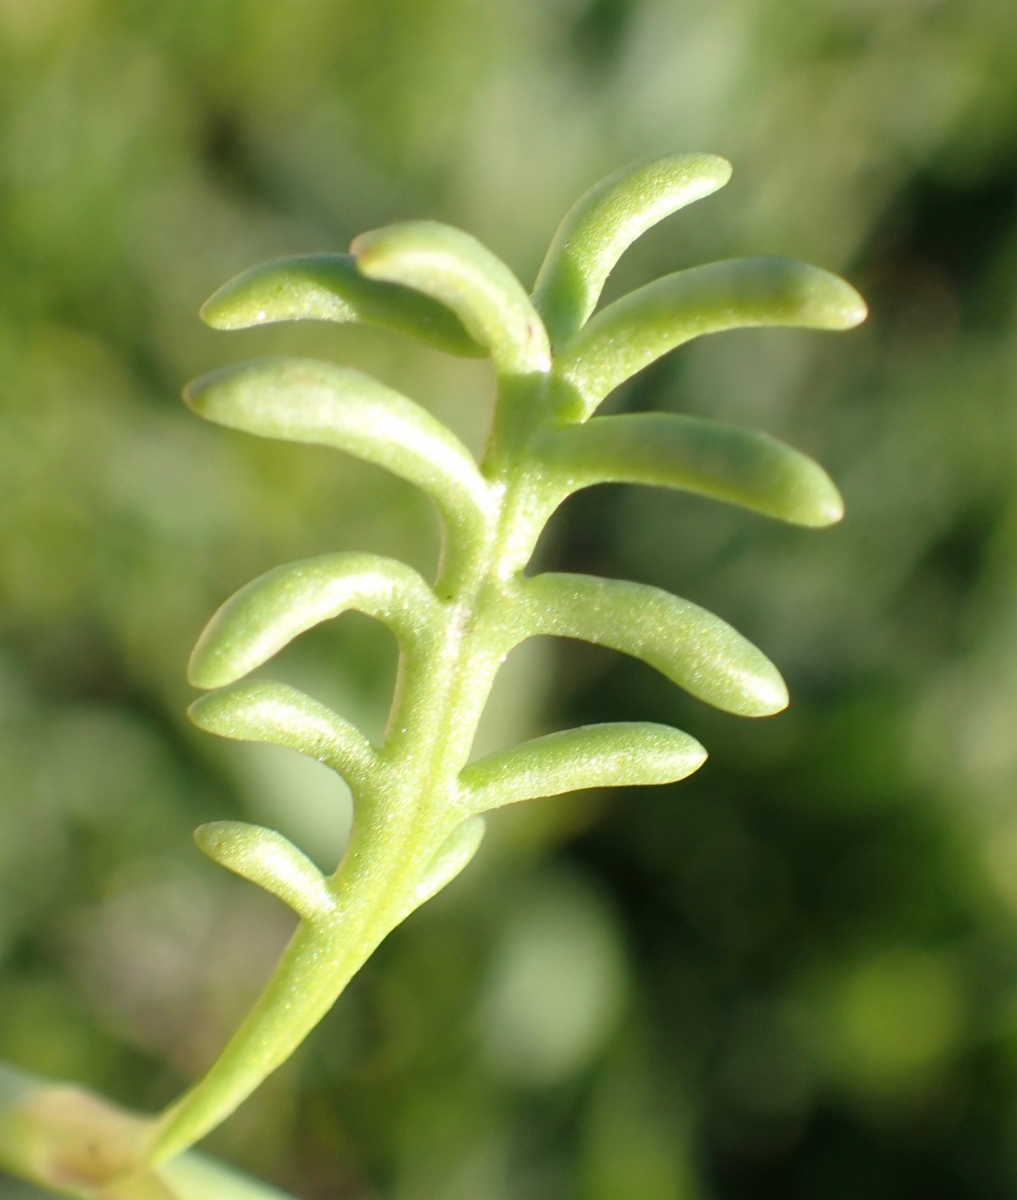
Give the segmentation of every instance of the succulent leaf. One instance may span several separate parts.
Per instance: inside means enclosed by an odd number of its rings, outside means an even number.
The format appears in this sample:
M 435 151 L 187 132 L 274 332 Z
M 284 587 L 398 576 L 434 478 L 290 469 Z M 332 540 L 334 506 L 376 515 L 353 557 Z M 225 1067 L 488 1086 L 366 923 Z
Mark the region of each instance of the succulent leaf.
M 431 495 L 441 510 L 449 537 L 457 543 L 485 526 L 490 505 L 488 487 L 468 450 L 446 427 L 413 401 L 358 371 L 313 359 L 265 359 L 212 372 L 191 383 L 184 391 L 185 402 L 199 415 L 218 424 L 266 437 L 331 446 L 381 466 L 406 479 Z
M 228 600 L 205 629 L 192 656 L 190 678 L 199 687 L 225 689 L 196 702 L 191 712 L 198 725 L 225 736 L 278 742 L 314 754 L 348 776 L 358 800 L 350 846 L 327 884 L 297 849 L 270 831 L 225 822 L 198 832 L 213 857 L 282 896 L 305 917 L 256 1006 L 207 1075 L 158 1119 L 143 1162 L 165 1163 L 213 1129 L 294 1049 L 392 927 L 456 876 L 475 853 L 483 832 L 481 809 L 576 788 L 672 781 L 691 773 L 704 759 L 703 747 L 680 731 L 639 722 L 563 731 L 467 766 L 468 753 L 498 664 L 516 642 L 540 634 L 584 639 L 638 657 L 699 698 L 732 713 L 758 717 L 782 710 L 788 695 L 778 671 L 760 651 L 716 615 L 652 586 L 580 575 L 522 576 L 543 522 L 569 491 L 614 479 L 696 491 L 808 526 L 837 520 L 841 501 L 828 477 L 805 457 L 765 436 L 689 417 L 650 413 L 587 420 L 615 385 L 692 336 L 765 324 L 846 330 L 865 318 L 865 304 L 851 286 L 822 270 L 776 258 L 717 263 L 667 276 L 590 316 L 617 257 L 654 221 L 724 184 L 730 167 L 715 156 L 678 155 L 628 168 L 587 193 L 563 221 L 537 281 L 534 305 L 508 267 L 468 234 L 431 221 L 413 222 L 364 233 L 351 246 L 356 276 L 343 256 L 309 257 L 270 265 L 234 280 L 206 305 L 205 318 L 224 328 L 301 317 L 372 321 L 465 354 L 488 348 L 500 380 L 492 433 L 480 468 L 453 435 L 412 402 L 352 370 L 296 360 L 257 363 L 208 376 L 187 390 L 192 408 L 215 421 L 264 436 L 332 445 L 386 467 L 430 492 L 445 517 L 447 549 L 434 590 L 403 564 L 363 554 L 328 555 L 272 570 Z M 350 608 L 387 622 L 401 644 L 400 668 L 385 743 L 377 752 L 346 721 L 281 684 L 233 684 L 305 630 Z M 554 334 L 555 360 L 538 307 Z
M 667 275 L 627 295 L 600 311 L 562 347 L 555 369 L 585 397 L 588 415 L 614 387 L 664 354 L 694 337 L 731 329 L 758 326 L 790 326 L 841 331 L 858 325 L 868 313 L 864 301 L 848 283 L 821 269 L 783 258 L 752 258 L 718 262 Z
M 335 900 L 321 872 L 303 853 L 281 834 L 263 827 L 235 821 L 215 821 L 198 827 L 195 831 L 195 841 L 203 852 L 233 872 L 255 883 L 284 901 L 306 921 L 314 922 L 329 917 L 335 908 Z
M 671 155 L 631 164 L 593 186 L 570 209 L 556 231 L 536 281 L 533 298 L 546 323 L 552 343 L 556 347 L 581 328 L 595 308 L 605 282 L 621 255 L 637 238 L 662 219 L 725 185 L 731 174 L 731 164 L 716 155 L 688 153 Z
M 199 314 L 208 325 L 221 330 L 234 330 L 281 321 L 314 319 L 374 325 L 412 336 L 444 352 L 467 357 L 486 356 L 487 350 L 470 337 L 457 317 L 444 305 L 413 289 L 368 279 L 357 270 L 353 255 L 321 253 L 284 258 L 257 266 L 239 274 L 216 291 L 202 307 Z
M 409 904 L 404 914 L 406 916 L 435 895 L 462 872 L 476 854 L 485 833 L 485 822 L 481 816 L 471 816 L 456 827 L 437 852 L 415 887 Z
M 424 635 L 439 606 L 432 590 L 416 572 L 401 562 L 369 554 L 343 552 L 295 562 L 270 570 L 241 589 L 221 606 L 200 636 L 190 659 L 188 678 L 195 687 L 208 689 L 226 686 L 260 666 L 301 633 L 352 608 L 385 622 L 396 634 L 404 648 Z
M 578 727 L 531 740 L 467 766 L 460 775 L 468 806 L 479 813 L 510 803 L 594 787 L 650 785 L 675 782 L 690 775 L 702 765 L 708 755 L 701 745 L 689 735 L 667 726 L 645 722 L 623 722 Z
M 582 639 L 638 657 L 699 699 L 726 711 L 745 716 L 765 716 L 781 711 L 788 703 L 787 690 L 777 669 L 761 652 L 723 620 L 692 603 L 649 585 L 582 575 L 546 573 L 525 581 L 521 594 L 530 634 L 545 634 Z
M 259 680 L 238 684 L 206 694 L 191 704 L 188 714 L 194 725 L 206 731 L 229 739 L 282 745 L 324 762 L 348 780 L 355 791 L 365 781 L 372 782 L 379 769 L 378 754 L 360 731 L 333 711 L 293 687 L 273 681 Z
M 843 503 L 837 489 L 824 470 L 811 459 L 768 435 L 722 423 L 684 415 L 661 413 L 638 413 L 593 418 L 584 424 L 541 431 L 532 445 L 547 469 L 560 477 L 568 493 L 603 482 L 639 483 L 681 489 L 739 505 L 799 525 L 818 527 L 836 523 L 843 514 Z
M 521 284 L 507 266 L 476 239 L 462 231 L 434 221 L 415 221 L 386 227 L 359 235 L 350 246 L 360 271 L 368 278 L 402 284 L 425 293 L 452 308 L 474 340 L 489 348 L 499 373 L 519 376 L 549 370 L 550 350 L 544 325 Z

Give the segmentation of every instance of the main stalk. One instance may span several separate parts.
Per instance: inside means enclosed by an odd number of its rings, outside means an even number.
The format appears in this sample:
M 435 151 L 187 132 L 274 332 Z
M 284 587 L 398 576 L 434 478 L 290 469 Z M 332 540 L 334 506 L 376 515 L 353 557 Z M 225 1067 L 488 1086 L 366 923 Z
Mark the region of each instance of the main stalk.
M 518 571 L 524 542 L 532 546 L 528 515 L 532 507 L 525 481 L 507 489 L 498 478 L 491 483 L 494 499 L 489 538 L 456 559 L 455 579 L 440 571 L 437 591 L 446 595 L 429 637 L 410 655 L 403 653 L 385 743 L 380 752 L 384 784 L 377 795 L 354 795 L 356 817 L 347 850 L 329 883 L 338 903 L 327 919 L 299 925 L 258 1001 L 205 1076 L 157 1119 L 143 1159 L 146 1166 L 161 1163 L 183 1152 L 222 1122 L 300 1045 L 384 938 L 409 912 L 415 887 L 442 846 L 466 815 L 458 804 L 458 775 L 468 760 L 476 730 L 505 649 L 496 613 L 507 576 Z

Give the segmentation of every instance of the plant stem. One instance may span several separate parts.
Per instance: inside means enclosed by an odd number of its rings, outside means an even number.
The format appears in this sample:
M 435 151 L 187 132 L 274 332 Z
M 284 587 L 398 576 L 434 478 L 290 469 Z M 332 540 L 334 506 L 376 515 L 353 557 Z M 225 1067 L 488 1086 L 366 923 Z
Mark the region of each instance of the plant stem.
M 525 484 L 507 491 L 496 481 L 490 537 L 466 559 L 455 559 L 454 577 L 438 582 L 453 586 L 427 641 L 411 656 L 403 654 L 385 744 L 380 753 L 384 778 L 378 795 L 355 795 L 357 817 L 346 854 L 329 882 L 338 903 L 327 920 L 301 923 L 254 1008 L 204 1077 L 158 1119 L 145 1154 L 146 1163 L 161 1163 L 194 1144 L 230 1114 L 308 1035 L 380 942 L 411 910 L 413 891 L 444 842 L 467 815 L 458 801 L 458 776 L 469 757 L 479 720 L 503 655 L 496 611 L 504 595 L 505 578 L 519 569 L 521 532 L 530 506 Z

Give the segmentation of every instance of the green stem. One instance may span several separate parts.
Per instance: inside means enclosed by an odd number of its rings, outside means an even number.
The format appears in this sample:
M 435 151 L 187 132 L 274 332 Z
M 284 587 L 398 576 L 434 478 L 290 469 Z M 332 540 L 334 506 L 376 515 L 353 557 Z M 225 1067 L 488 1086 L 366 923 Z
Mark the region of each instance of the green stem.
M 385 745 L 379 755 L 383 766 L 380 794 L 357 796 L 357 819 L 346 854 L 330 883 L 338 901 L 326 920 L 301 923 L 256 1005 L 205 1076 L 158 1119 L 145 1153 L 146 1164 L 163 1163 L 199 1140 L 224 1119 L 293 1052 L 324 1015 L 376 947 L 406 914 L 414 889 L 443 843 L 467 815 L 459 801 L 458 777 L 469 756 L 479 720 L 502 655 L 487 618 L 502 596 L 503 560 L 519 556 L 511 521 L 499 522 L 491 539 L 458 572 L 456 595 L 444 605 L 429 638 L 411 656 L 404 656 Z

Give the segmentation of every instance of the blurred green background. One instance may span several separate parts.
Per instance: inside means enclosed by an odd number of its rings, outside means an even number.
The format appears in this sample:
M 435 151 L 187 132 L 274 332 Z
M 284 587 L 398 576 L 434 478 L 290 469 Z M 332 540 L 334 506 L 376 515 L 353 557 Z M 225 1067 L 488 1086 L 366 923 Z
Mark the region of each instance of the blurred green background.
M 488 364 L 448 359 L 378 331 L 309 325 L 216 335 L 195 319 L 199 302 L 237 270 L 280 254 L 344 247 L 362 229 L 413 216 L 453 221 L 486 241 L 529 283 L 564 208 L 597 178 L 642 155 L 688 149 L 724 153 L 736 166 L 730 186 L 649 233 L 622 261 L 608 295 L 699 261 L 736 254 L 786 253 L 846 274 L 871 301 L 869 324 L 848 336 L 753 330 L 695 342 L 634 380 L 609 402 L 617 409 L 668 408 L 737 421 L 783 437 L 824 461 L 844 490 L 849 516 L 832 532 L 804 532 L 683 495 L 606 486 L 573 498 L 555 519 L 539 553 L 542 565 L 642 579 L 706 604 L 754 639 L 786 673 L 794 701 L 785 715 L 755 723 L 710 712 L 639 664 L 585 645 L 532 642 L 510 658 L 481 733 L 486 750 L 582 720 L 640 718 L 675 723 L 703 740 L 712 756 L 698 776 L 675 787 L 534 803 L 502 815 L 468 874 L 389 939 L 302 1051 L 209 1141 L 209 1148 L 309 1200 L 893 1200 L 1013 1196 L 1017 1163 L 1017 5 L 1000 0 L 0 0 L 0 1057 L 145 1108 L 161 1105 L 207 1065 L 255 993 L 291 928 L 282 906 L 200 858 L 189 833 L 201 820 L 238 815 L 280 828 L 324 865 L 336 861 L 349 819 L 348 798 L 334 776 L 285 750 L 222 744 L 187 727 L 186 653 L 209 614 L 235 588 L 276 563 L 333 549 L 372 549 L 431 570 L 437 549 L 434 515 L 408 485 L 327 450 L 272 444 L 202 425 L 177 400 L 184 381 L 219 364 L 272 353 L 314 354 L 363 367 L 423 402 L 479 449 L 491 400 Z M 271 668 L 378 733 L 393 679 L 393 651 L 381 629 L 351 615 L 300 640 Z

